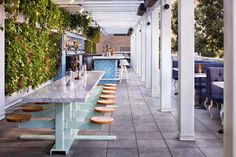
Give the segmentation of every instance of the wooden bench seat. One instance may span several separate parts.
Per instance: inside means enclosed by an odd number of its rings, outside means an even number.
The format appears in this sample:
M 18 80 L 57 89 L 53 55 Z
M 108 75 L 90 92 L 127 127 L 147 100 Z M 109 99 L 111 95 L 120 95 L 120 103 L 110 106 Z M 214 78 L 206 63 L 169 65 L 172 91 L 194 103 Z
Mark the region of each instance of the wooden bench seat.
M 97 116 L 95 117 L 91 117 L 90 120 L 91 123 L 102 125 L 105 124 L 112 124 L 112 123 L 114 119 L 112 117 L 102 116 Z
M 109 107 L 96 107 L 95 106 L 94 111 L 101 113 L 111 113 L 115 111 L 115 108 Z
M 104 99 L 103 100 L 99 100 L 98 99 L 97 104 L 104 105 L 114 105 L 115 103 L 115 101 L 111 99 L 106 99 L 108 100 Z
M 100 95 L 100 98 L 103 99 L 113 99 L 113 101 L 116 97 L 113 95 L 107 95 L 103 94 L 105 95 Z
M 13 115 L 8 115 L 6 118 L 7 121 L 10 122 L 14 122 L 18 123 L 25 122 L 31 120 L 32 115 L 28 114 L 11 114 Z
M 39 112 L 43 110 L 43 106 L 41 106 L 26 104 L 28 105 L 26 105 L 22 107 L 22 111 L 27 112 Z
M 106 90 L 112 90 L 114 91 L 118 88 L 114 87 L 108 87 L 104 86 L 103 89 Z
M 116 91 L 108 90 L 103 90 L 102 93 L 105 94 L 116 94 Z

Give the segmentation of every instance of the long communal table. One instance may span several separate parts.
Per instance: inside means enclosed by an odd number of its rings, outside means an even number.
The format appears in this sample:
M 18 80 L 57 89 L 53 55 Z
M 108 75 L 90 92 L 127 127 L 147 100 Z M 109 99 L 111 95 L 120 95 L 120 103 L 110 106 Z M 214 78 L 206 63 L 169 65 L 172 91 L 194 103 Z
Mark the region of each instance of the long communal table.
M 23 97 L 23 102 L 45 102 L 50 104 L 54 104 L 55 109 L 54 113 L 55 115 L 55 119 L 46 123 L 39 121 L 31 121 L 20 124 L 20 128 L 28 128 L 36 126 L 37 127 L 55 128 L 55 135 L 23 135 L 20 137 L 21 139 L 51 140 L 55 140 L 55 144 L 50 152 L 51 154 L 55 152 L 61 152 L 67 154 L 74 140 L 81 140 L 79 139 L 88 140 L 114 140 L 117 138 L 114 136 L 77 136 L 79 129 L 95 128 L 99 126 L 83 119 L 87 116 L 81 116 L 82 112 L 77 112 L 78 103 L 86 102 L 88 98 L 103 76 L 105 72 L 101 71 L 92 71 L 87 73 L 87 75 L 82 77 L 80 80 L 74 80 L 74 86 L 72 87 L 66 85 L 66 77 L 56 81 L 49 85 L 27 96 Z

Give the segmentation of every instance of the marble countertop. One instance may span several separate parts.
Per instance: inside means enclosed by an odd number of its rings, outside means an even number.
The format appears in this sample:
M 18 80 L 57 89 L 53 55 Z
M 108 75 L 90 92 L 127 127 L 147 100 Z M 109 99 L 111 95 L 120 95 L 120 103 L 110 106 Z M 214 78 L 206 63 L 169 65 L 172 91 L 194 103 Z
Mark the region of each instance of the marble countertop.
M 67 86 L 66 83 L 66 77 L 64 77 L 56 81 L 45 87 L 40 89 L 29 95 L 22 98 L 23 102 L 44 102 L 65 103 L 82 102 L 86 101 L 87 98 L 92 89 L 96 86 L 101 79 L 105 72 L 101 71 L 88 71 L 87 73 L 87 77 L 83 76 L 82 77 L 82 78 L 78 80 L 74 80 L 74 86 Z
M 109 59 L 107 60 L 112 59 L 117 59 L 115 60 L 120 59 L 125 59 L 125 57 L 123 56 L 94 56 L 93 59 Z

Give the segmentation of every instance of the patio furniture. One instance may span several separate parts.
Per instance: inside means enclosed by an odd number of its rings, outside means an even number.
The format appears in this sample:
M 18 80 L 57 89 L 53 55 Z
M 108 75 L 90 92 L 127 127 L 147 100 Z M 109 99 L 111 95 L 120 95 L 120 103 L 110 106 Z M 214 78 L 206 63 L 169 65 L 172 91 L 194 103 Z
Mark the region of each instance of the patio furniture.
M 43 107 L 42 106 L 38 106 L 37 104 L 37 106 L 35 105 L 33 106 L 32 104 L 28 104 L 22 107 L 22 111 L 27 112 L 38 112 L 43 111 Z
M 213 118 L 213 114 L 212 114 L 211 110 L 214 105 L 214 101 L 217 105 L 222 104 L 223 104 L 223 90 L 216 86 L 212 84 L 213 82 L 224 81 L 224 68 L 222 67 L 209 67 L 207 70 L 207 75 L 206 92 L 206 101 L 210 101 L 210 106 L 209 104 L 208 111 L 210 112 L 211 116 L 211 118 Z
M 108 135 L 104 136 L 92 135 L 87 136 L 81 135 L 77 135 L 78 131 L 84 129 L 90 129 L 97 130 L 101 129 L 102 124 L 112 124 L 111 118 L 102 118 L 105 113 L 93 111 L 96 106 L 97 108 L 97 100 L 98 100 L 103 87 L 96 87 L 97 84 L 102 77 L 105 72 L 97 71 L 87 72 L 87 77 L 83 76 L 80 80 L 74 80 L 74 86 L 72 87 L 66 85 L 66 78 L 64 77 L 41 89 L 23 98 L 23 102 L 46 102 L 51 104 L 45 104 L 44 108 L 55 108 L 50 110 L 32 113 L 33 118 L 29 115 L 23 120 L 24 116 L 20 116 L 20 120 L 16 120 L 19 122 L 19 128 L 48 128 L 55 129 L 55 135 L 22 135 L 19 137 L 20 139 L 35 140 L 55 140 L 55 144 L 50 151 L 50 153 L 58 152 L 67 154 L 74 140 L 115 140 L 117 136 L 112 136 Z M 8 117 L 9 121 L 14 121 L 13 117 Z M 46 117 L 45 120 L 36 117 Z M 91 118 L 93 117 L 97 117 L 100 116 L 100 118 Z M 52 117 L 51 119 L 47 118 L 47 117 Z
M 105 94 L 116 94 L 116 91 L 108 90 L 103 90 L 102 93 Z
M 98 99 L 97 104 L 102 105 L 114 105 L 115 103 L 115 101 L 110 99 L 104 100 L 106 99 L 101 99 L 103 100 L 99 100 Z
M 120 82 L 125 78 L 127 82 L 128 80 L 128 73 L 127 66 L 129 66 L 129 64 L 127 60 L 120 60 L 120 64 L 119 64 L 121 68 L 120 69 Z
M 111 90 L 116 91 L 116 87 L 108 87 L 104 86 L 103 89 L 106 90 Z
M 112 124 L 113 120 L 113 118 L 112 117 L 102 116 L 95 116 L 97 117 L 92 117 L 90 120 L 92 123 L 100 125 L 108 124 Z
M 100 98 L 103 99 L 114 99 L 117 98 L 113 95 L 100 95 Z
M 95 106 L 94 111 L 102 113 L 111 113 L 115 111 L 115 108 L 109 107 L 96 107 Z
M 6 118 L 7 121 L 9 122 L 20 123 L 30 121 L 30 120 L 32 116 L 33 115 L 27 114 L 11 114 L 13 115 L 8 115 Z
M 110 87 L 116 87 L 118 85 L 116 84 L 106 84 L 103 86 Z

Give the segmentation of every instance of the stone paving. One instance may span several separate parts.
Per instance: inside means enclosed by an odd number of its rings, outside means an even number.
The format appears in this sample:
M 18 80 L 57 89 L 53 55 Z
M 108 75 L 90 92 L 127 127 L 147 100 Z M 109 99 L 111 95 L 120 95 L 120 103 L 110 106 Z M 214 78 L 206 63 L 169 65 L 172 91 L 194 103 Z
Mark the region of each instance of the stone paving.
M 92 131 L 90 130 L 80 131 L 80 134 L 99 135 L 117 135 L 117 141 L 75 141 L 67 156 L 74 157 L 223 157 L 223 136 L 216 131 L 222 127 L 219 116 L 219 109 L 214 109 L 214 118 L 210 120 L 210 114 L 205 110 L 195 109 L 195 120 L 196 140 L 193 142 L 179 141 L 177 138 L 177 133 L 178 125 L 177 121 L 178 117 L 178 112 L 177 97 L 174 93 L 174 87 L 172 93 L 172 113 L 162 113 L 159 111 L 160 105 L 160 101 L 159 97 L 155 98 L 150 97 L 150 90 L 145 88 L 143 84 L 134 72 L 129 72 L 129 83 L 124 82 L 119 85 L 117 95 L 117 105 L 119 108 L 111 115 L 115 120 L 111 126 L 104 126 L 101 131 Z M 0 156 L 5 157 L 49 157 L 49 151 L 53 144 L 53 141 L 23 141 L 16 139 L 19 135 L 27 133 L 46 134 L 52 134 L 53 130 L 18 129 L 16 124 L 6 122 L 4 119 L 0 123 Z M 16 111 L 17 107 L 8 109 L 7 113 L 11 113 Z M 65 155 L 50 155 L 53 157 L 59 157 Z

